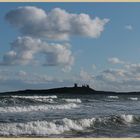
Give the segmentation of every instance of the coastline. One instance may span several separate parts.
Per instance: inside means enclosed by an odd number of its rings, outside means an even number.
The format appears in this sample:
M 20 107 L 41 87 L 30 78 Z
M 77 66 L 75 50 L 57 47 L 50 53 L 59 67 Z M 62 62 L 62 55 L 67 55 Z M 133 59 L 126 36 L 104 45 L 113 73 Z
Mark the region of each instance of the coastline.
M 93 89 L 88 86 L 89 87 L 83 86 L 81 87 L 63 87 L 59 88 L 45 89 L 29 89 L 16 91 L 6 92 L 2 92 L 1 91 L 0 96 L 7 95 L 28 95 L 26 96 L 33 95 L 50 95 L 54 94 L 59 95 L 64 94 L 79 95 L 85 95 L 83 94 L 88 95 L 88 94 L 93 95 L 140 95 L 140 92 L 121 92 L 105 91 L 100 91 Z

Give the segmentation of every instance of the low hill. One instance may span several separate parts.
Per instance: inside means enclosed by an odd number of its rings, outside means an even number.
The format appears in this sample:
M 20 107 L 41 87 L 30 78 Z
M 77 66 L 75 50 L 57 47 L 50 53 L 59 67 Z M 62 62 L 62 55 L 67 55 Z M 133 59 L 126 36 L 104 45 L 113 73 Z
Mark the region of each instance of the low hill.
M 65 94 L 80 95 L 80 94 L 82 95 L 87 94 L 85 95 L 89 94 L 96 95 L 94 94 L 99 95 L 140 95 L 140 92 L 118 92 L 102 91 L 98 91 L 93 89 L 88 86 L 84 86 L 80 87 L 75 86 L 73 87 L 68 87 L 56 88 L 50 89 L 34 90 L 30 90 L 32 89 L 18 91 L 8 92 L 0 93 L 0 95 L 25 95 L 29 96 L 27 95 L 49 95 L 56 94 L 54 95 L 59 94 Z

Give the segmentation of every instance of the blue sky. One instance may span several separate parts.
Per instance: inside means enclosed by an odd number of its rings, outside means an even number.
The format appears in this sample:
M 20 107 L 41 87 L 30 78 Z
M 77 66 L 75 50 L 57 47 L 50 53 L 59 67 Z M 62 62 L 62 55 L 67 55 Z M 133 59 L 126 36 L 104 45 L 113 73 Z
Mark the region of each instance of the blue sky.
M 0 69 L 0 87 L 1 91 L 6 91 L 33 88 L 49 88 L 61 86 L 71 86 L 75 82 L 80 83 L 88 83 L 92 87 L 98 90 L 125 91 L 139 91 L 140 77 L 140 28 L 139 29 L 140 21 L 140 3 L 0 3 L 0 10 L 1 8 L 0 17 L 0 58 L 1 62 Z M 42 9 L 47 15 L 56 8 L 63 9 L 68 15 L 77 14 L 76 25 L 73 23 L 73 27 L 71 27 L 74 33 L 67 34 L 69 39 L 59 39 L 54 36 L 50 38 L 44 34 L 40 36 L 35 31 L 35 36 L 27 31 L 34 32 L 30 29 L 27 29 L 24 18 L 28 18 L 20 13 L 13 24 L 14 15 L 10 14 L 14 11 L 18 13 L 21 9 L 28 13 L 27 6 L 34 7 L 37 9 Z M 19 42 L 16 46 L 9 44 L 13 42 L 17 44 L 17 39 L 20 35 L 21 39 L 31 39 L 23 37 L 30 37 L 36 41 L 39 39 L 45 43 L 53 43 L 61 45 L 64 45 L 61 56 L 66 49 L 66 53 L 63 57 L 61 61 L 58 62 L 58 54 L 55 52 L 57 48 L 54 45 L 52 51 L 54 59 L 48 55 L 48 50 L 45 49 L 45 58 L 43 53 L 44 47 L 41 51 L 43 54 L 38 53 L 34 56 L 39 63 L 35 64 L 31 59 L 25 64 L 21 63 L 21 58 L 17 57 L 15 58 L 8 55 L 8 60 L 4 59 L 7 53 L 13 50 L 14 46 L 17 50 L 19 44 L 21 48 L 20 54 L 23 46 Z M 103 24 L 100 28 L 103 28 L 103 31 L 97 31 L 96 35 L 90 35 L 95 31 L 92 27 L 92 22 L 83 28 L 89 28 L 89 25 L 94 30 L 88 33 L 77 31 L 77 24 L 80 28 L 82 21 L 77 21 L 78 17 L 81 13 L 83 13 L 89 16 L 91 21 L 98 17 Z M 65 48 L 65 44 L 70 44 L 70 48 Z M 41 64 L 47 59 L 45 66 Z M 105 23 L 102 19 L 106 19 L 109 20 Z M 23 22 L 18 24 L 19 20 L 23 20 Z M 24 31 L 19 26 L 24 26 Z M 72 53 L 67 59 L 67 54 Z M 9 12 L 9 15 L 7 19 L 5 17 Z M 60 38 L 60 30 L 57 33 Z M 18 7 L 23 7 L 18 11 Z M 53 20 L 49 23 L 53 25 Z M 63 62 L 64 58 L 68 61 Z M 60 21 L 64 19 L 60 17 Z M 20 62 L 16 59 L 20 58 Z M 36 25 L 32 25 L 36 28 Z M 46 33 L 48 36 L 48 30 Z M 33 14 L 37 17 L 38 15 Z

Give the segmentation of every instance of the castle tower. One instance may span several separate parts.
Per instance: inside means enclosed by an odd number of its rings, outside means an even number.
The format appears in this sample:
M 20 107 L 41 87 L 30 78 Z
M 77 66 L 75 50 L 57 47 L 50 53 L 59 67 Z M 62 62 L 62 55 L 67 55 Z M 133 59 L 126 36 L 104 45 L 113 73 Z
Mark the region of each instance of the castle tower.
M 74 86 L 76 89 L 78 87 L 77 83 L 75 83 Z

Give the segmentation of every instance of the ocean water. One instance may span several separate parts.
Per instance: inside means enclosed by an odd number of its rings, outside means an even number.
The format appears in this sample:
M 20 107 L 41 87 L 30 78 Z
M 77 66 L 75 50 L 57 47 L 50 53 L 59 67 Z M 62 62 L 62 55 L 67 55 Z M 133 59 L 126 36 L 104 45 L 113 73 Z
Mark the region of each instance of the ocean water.
M 53 137 L 57 138 L 68 137 L 140 137 L 140 96 L 122 95 L 115 96 L 105 95 L 87 95 L 89 94 L 82 95 L 78 95 L 74 94 L 70 95 L 66 94 L 57 95 L 43 96 L 44 95 L 26 96 L 13 95 L 9 96 L 0 96 L 0 136 L 7 137 Z

